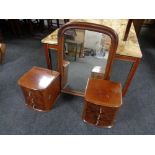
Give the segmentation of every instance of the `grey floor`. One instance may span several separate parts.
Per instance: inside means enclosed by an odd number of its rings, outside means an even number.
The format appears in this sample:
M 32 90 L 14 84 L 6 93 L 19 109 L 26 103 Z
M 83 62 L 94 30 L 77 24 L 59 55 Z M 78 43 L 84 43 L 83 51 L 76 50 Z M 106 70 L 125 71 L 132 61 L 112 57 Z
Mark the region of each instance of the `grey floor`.
M 85 89 L 87 82 L 88 78 L 91 76 L 91 72 L 94 67 L 97 66 L 102 66 L 103 70 L 106 65 L 106 59 L 101 59 L 97 58 L 94 56 L 86 56 L 82 58 L 77 57 L 77 60 L 75 61 L 70 61 L 70 63 L 68 67 L 68 83 L 67 87 L 71 89 L 83 92 L 85 91 Z
M 83 103 L 83 98 L 79 97 L 62 94 L 57 101 L 52 111 L 45 113 L 34 111 L 26 107 L 24 103 L 24 99 L 21 91 L 17 84 L 17 81 L 21 75 L 27 71 L 33 66 L 47 67 L 46 66 L 44 55 L 44 51 L 40 40 L 36 40 L 31 38 L 7 40 L 7 45 L 6 60 L 4 65 L 0 65 L 0 134 L 105 134 L 155 134 L 155 64 L 155 37 L 152 35 L 155 31 L 148 31 L 147 29 L 143 29 L 140 38 L 140 42 L 141 48 L 143 52 L 143 58 L 134 78 L 127 94 L 123 99 L 123 105 L 118 115 L 117 120 L 114 127 L 110 129 L 100 128 L 95 127 L 91 125 L 84 123 L 81 118 Z M 127 75 L 127 71 L 131 65 L 129 63 L 120 61 L 116 61 L 113 66 L 112 75 L 112 79 L 116 81 L 122 81 L 122 84 Z

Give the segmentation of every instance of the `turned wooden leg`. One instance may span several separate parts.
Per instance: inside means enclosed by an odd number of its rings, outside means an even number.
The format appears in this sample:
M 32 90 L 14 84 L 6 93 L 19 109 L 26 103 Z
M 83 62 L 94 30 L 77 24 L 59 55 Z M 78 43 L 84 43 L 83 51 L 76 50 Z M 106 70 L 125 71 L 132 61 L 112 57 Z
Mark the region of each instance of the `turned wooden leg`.
M 49 53 L 48 44 L 44 44 L 45 55 L 47 66 L 48 69 L 52 69 L 51 64 L 51 59 Z
M 133 21 L 132 19 L 129 19 L 127 24 L 124 36 L 123 41 L 126 41 L 127 40 L 130 29 L 131 25 Z
M 133 62 L 133 64 L 129 73 L 126 81 L 123 88 L 123 92 L 122 90 L 123 94 L 122 92 L 123 98 L 125 96 L 131 82 L 133 77 L 134 77 L 134 75 L 137 69 L 140 62 L 140 58 L 137 58 L 135 62 Z

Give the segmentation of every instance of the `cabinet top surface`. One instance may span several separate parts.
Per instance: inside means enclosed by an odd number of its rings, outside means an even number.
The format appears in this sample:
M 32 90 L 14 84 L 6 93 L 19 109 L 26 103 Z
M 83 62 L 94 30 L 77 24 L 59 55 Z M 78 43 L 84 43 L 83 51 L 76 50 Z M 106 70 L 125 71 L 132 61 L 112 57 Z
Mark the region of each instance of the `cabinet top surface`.
M 123 41 L 123 38 L 125 33 L 126 27 L 128 20 L 123 19 L 105 19 L 107 20 L 99 19 L 75 19 L 77 20 L 72 20 L 70 21 L 83 22 L 87 22 L 94 23 L 107 26 L 112 28 L 113 29 L 117 32 L 119 38 L 119 42 L 117 50 L 117 52 L 115 53 L 126 56 L 130 56 L 140 58 L 142 57 L 142 55 L 138 41 L 133 24 L 131 26 L 127 41 Z M 56 45 L 58 44 L 58 40 L 57 36 L 58 32 L 58 29 L 57 29 L 49 35 L 41 40 L 42 43 L 50 44 L 52 45 Z
M 32 69 L 27 72 L 18 80 L 18 84 L 23 87 L 35 90 L 39 90 L 47 88 L 59 75 L 59 73 L 55 71 L 53 71 L 46 69 L 38 67 L 33 67 Z
M 85 100 L 91 103 L 95 103 L 93 104 L 109 107 L 120 107 L 122 103 L 122 99 L 121 86 L 119 83 L 116 83 L 114 82 L 101 79 L 91 79 L 91 77 L 88 81 L 87 86 L 85 92 Z

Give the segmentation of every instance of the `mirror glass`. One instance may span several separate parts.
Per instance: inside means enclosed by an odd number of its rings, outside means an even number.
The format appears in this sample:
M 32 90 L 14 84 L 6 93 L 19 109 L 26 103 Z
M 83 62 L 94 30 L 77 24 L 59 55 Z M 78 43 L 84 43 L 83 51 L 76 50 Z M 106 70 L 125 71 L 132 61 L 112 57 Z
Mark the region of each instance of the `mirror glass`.
M 64 46 L 64 55 L 63 70 L 64 74 L 62 82 L 63 88 L 66 89 L 82 92 L 84 92 L 89 77 L 96 78 L 103 78 L 104 76 L 104 72 L 106 67 L 107 61 L 109 55 L 109 51 L 108 53 L 110 47 L 111 41 L 110 37 L 108 35 L 97 32 L 85 30 L 77 29 L 70 29 L 65 32 L 64 39 L 65 37 Z

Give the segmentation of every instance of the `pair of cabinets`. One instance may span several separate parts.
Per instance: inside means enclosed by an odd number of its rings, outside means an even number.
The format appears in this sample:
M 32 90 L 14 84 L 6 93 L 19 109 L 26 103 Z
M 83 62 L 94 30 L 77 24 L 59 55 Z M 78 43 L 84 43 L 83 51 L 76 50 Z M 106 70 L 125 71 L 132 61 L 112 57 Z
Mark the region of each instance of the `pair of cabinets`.
M 18 83 L 20 86 L 23 92 L 26 102 L 27 105 L 32 108 L 41 111 L 47 111 L 51 110 L 51 109 L 59 95 L 61 91 L 60 88 L 60 75 L 58 72 L 49 70 L 47 69 L 36 67 L 34 67 L 26 73 L 19 79 Z M 94 85 L 95 79 L 91 79 L 88 85 L 86 92 L 83 116 L 83 120 L 97 126 L 107 127 L 111 127 L 112 126 L 115 119 L 116 114 L 120 106 L 115 106 L 114 101 L 110 101 L 109 99 L 109 95 L 105 96 L 104 90 L 101 90 L 96 86 L 100 84 L 102 89 L 104 89 L 105 88 L 101 85 L 107 85 L 109 84 L 103 80 L 99 81 L 97 79 L 98 84 L 97 85 L 95 83 L 95 89 L 93 89 Z M 95 103 L 96 102 L 91 103 L 86 99 L 88 98 L 89 100 L 90 96 L 90 92 L 92 92 L 91 95 L 95 95 L 93 94 L 96 93 L 96 90 L 101 92 L 101 94 L 100 95 L 107 98 L 107 102 L 104 107 L 104 105 L 99 105 Z M 120 91 L 120 87 L 113 83 L 110 83 L 110 85 L 114 85 L 117 91 L 115 92 L 109 90 L 107 94 L 111 93 L 115 95 L 119 96 L 122 95 L 118 92 L 117 88 L 118 86 Z M 67 76 L 67 71 L 68 62 L 64 62 L 64 71 L 66 75 Z M 68 82 L 66 77 L 63 82 L 64 85 Z M 100 94 L 98 94 L 94 96 L 96 101 L 96 97 Z M 99 83 L 102 82 L 101 84 Z

